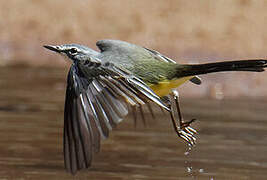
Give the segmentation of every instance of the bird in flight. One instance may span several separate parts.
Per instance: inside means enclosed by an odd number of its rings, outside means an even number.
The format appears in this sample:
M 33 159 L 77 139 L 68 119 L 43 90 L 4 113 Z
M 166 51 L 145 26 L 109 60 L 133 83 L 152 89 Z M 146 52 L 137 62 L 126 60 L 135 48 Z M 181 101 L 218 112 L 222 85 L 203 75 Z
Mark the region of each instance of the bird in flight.
M 195 119 L 185 122 L 182 118 L 179 103 L 179 96 L 178 91 L 173 89 L 188 81 L 197 84 L 201 84 L 201 79 L 196 75 L 225 71 L 241 71 L 262 72 L 267 65 L 267 60 L 262 59 L 227 61 L 192 65 L 188 64 L 180 64 L 156 51 L 126 42 L 118 40 L 101 40 L 96 43 L 101 52 L 95 51 L 85 46 L 76 44 L 52 45 L 45 45 L 44 47 L 65 56 L 71 60 L 72 64 L 68 73 L 64 114 L 64 133 L 63 140 L 65 168 L 74 175 L 78 170 L 90 167 L 94 153 L 100 152 L 100 140 L 108 138 L 110 130 L 124 119 L 131 109 L 135 112 L 137 107 L 140 111 L 143 118 L 144 114 L 142 109 L 143 105 L 147 105 L 148 109 L 153 113 L 149 103 L 154 103 L 169 112 L 174 129 L 178 136 L 190 146 L 194 145 L 196 140 L 195 136 L 196 130 L 189 126 Z

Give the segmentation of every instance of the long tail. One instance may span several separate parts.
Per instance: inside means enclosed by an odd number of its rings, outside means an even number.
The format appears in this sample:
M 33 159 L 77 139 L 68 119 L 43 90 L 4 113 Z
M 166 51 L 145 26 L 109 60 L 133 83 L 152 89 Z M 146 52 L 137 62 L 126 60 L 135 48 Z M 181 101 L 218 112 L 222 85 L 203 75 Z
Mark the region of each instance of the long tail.
M 254 60 L 246 60 L 230 61 L 211 63 L 192 65 L 178 65 L 177 68 L 176 77 L 180 77 L 196 75 L 226 71 L 243 71 L 262 72 L 267 66 L 267 60 L 261 59 L 258 59 Z

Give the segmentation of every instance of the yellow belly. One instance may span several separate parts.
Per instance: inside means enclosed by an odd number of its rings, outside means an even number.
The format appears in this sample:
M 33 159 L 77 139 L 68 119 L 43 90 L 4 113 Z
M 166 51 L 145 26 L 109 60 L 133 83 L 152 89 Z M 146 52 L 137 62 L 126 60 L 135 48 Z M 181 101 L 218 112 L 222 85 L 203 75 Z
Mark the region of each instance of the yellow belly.
M 188 76 L 190 77 L 186 77 L 172 80 L 168 81 L 167 80 L 165 81 L 159 82 L 159 83 L 155 85 L 151 85 L 149 86 L 157 95 L 161 97 L 164 96 L 168 95 L 171 91 L 171 89 L 177 88 L 179 86 L 186 82 L 192 78 L 192 76 Z

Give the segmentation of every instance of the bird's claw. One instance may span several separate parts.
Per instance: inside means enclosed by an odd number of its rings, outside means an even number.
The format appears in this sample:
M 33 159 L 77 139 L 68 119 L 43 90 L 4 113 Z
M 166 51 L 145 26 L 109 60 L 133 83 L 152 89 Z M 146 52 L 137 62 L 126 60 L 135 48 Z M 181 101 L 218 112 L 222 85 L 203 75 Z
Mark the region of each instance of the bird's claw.
M 188 145 L 189 146 L 191 147 L 195 145 L 196 143 L 196 139 L 195 134 L 197 134 L 197 131 L 191 127 L 190 128 L 190 124 L 196 120 L 197 119 L 193 119 L 187 122 L 183 122 L 179 125 L 181 126 L 177 126 L 177 132 L 176 130 L 178 137 L 179 137 L 183 139 Z

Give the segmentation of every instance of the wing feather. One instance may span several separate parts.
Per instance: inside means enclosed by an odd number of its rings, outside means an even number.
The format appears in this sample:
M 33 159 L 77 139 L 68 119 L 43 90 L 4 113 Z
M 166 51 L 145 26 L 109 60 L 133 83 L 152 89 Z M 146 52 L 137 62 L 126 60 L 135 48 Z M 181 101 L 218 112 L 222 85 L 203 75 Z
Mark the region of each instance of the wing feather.
M 95 79 L 92 83 L 99 91 L 99 92 L 103 93 L 103 96 L 105 96 L 107 100 L 114 110 L 115 110 L 119 117 L 124 117 L 128 114 L 128 110 L 126 105 L 125 102 L 120 99 L 114 97 L 114 96 L 110 90 L 106 88 L 100 83 L 96 80 Z
M 120 96 L 122 96 L 129 104 L 134 106 L 138 104 L 144 105 L 146 103 L 140 99 L 136 94 L 136 91 L 132 90 L 132 88 L 130 88 L 126 85 L 121 82 L 110 77 L 108 79 L 104 78 L 102 78 L 102 82 L 103 80 L 110 88 L 116 92 L 118 92 Z
M 91 139 L 94 152 L 96 152 L 96 153 L 100 151 L 100 145 L 101 133 L 98 128 L 98 121 L 97 117 L 95 117 L 94 111 L 94 107 L 92 107 L 90 103 L 90 99 L 84 98 L 84 93 L 82 93 L 81 95 L 80 93 L 80 98 L 82 106 L 82 110 L 84 114 L 88 128 L 88 129 L 91 133 Z
M 145 97 L 146 99 L 151 101 L 162 107 L 168 111 L 169 111 L 169 108 L 161 101 L 160 97 L 155 94 L 152 89 L 151 89 L 140 79 L 135 76 L 134 76 L 127 71 L 114 65 L 110 63 L 109 64 L 105 70 L 112 75 L 113 75 L 113 79 L 115 78 L 123 80 L 124 82 L 134 90 L 137 91 L 140 97 Z
M 169 109 L 153 91 L 142 81 L 128 72 L 120 68 L 116 67 L 110 63 L 109 65 L 101 65 L 99 70 L 103 74 L 85 78 L 84 74 L 80 72 L 77 65 L 73 64 L 69 71 L 67 85 L 64 116 L 64 154 L 65 166 L 68 171 L 74 174 L 80 169 L 87 168 L 90 166 L 93 158 L 93 154 L 100 151 L 101 138 L 104 139 L 108 137 L 110 130 L 123 120 L 123 119 L 128 113 L 128 104 L 134 109 L 138 107 L 141 113 L 143 121 L 145 121 L 143 110 L 141 106 L 151 101 L 164 108 L 169 111 Z
M 107 121 L 108 123 L 108 120 L 106 116 L 105 112 L 102 107 L 97 98 L 93 95 L 92 91 L 89 86 L 88 89 L 86 97 L 88 102 L 90 102 L 90 106 L 93 110 L 97 126 L 98 129 L 100 133 L 101 137 L 101 138 L 106 139 L 109 135 L 109 130 L 111 130 L 112 129 L 110 125 L 105 122 Z
M 91 159 L 86 157 L 87 152 L 92 152 L 90 143 L 91 141 L 91 135 L 89 130 L 84 128 L 88 127 L 85 125 L 85 113 L 81 111 L 85 108 L 81 106 L 80 100 L 76 93 L 74 87 L 78 87 L 76 83 L 74 86 L 74 77 L 73 70 L 71 67 L 68 77 L 68 83 L 66 93 L 65 105 L 64 118 L 64 146 L 64 151 L 65 167 L 69 172 L 74 173 L 78 170 L 89 166 L 91 162 Z M 90 138 L 89 140 L 88 142 L 88 138 Z

